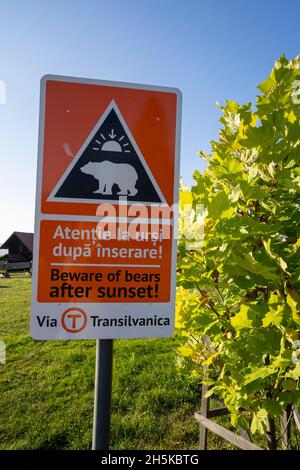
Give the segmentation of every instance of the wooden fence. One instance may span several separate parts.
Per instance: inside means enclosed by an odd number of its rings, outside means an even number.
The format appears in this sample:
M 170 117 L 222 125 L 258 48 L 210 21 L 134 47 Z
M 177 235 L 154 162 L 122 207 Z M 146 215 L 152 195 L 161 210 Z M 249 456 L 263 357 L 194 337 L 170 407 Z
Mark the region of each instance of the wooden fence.
M 31 275 L 32 269 L 32 262 L 30 261 L 28 262 L 15 262 L 17 263 L 9 262 L 4 262 L 0 263 L 0 270 L 4 271 L 4 273 L 3 273 L 5 277 L 9 277 L 9 274 L 13 272 L 20 272 L 25 271 L 30 273 Z
M 200 412 L 195 412 L 195 418 L 199 424 L 200 429 L 199 440 L 199 450 L 207 450 L 207 439 L 208 431 L 211 431 L 240 449 L 245 450 L 265 450 L 254 443 L 253 443 L 247 431 L 239 427 L 239 435 L 229 430 L 210 419 L 220 416 L 224 416 L 230 414 L 227 408 L 223 406 L 214 409 L 210 409 L 210 398 L 204 398 L 208 390 L 207 386 L 202 385 L 201 398 L 201 405 Z M 281 436 L 280 434 L 281 447 L 284 451 L 290 449 L 291 433 L 291 421 L 294 420 L 297 430 L 300 431 L 300 416 L 296 407 L 291 405 L 292 406 L 288 406 L 281 419 Z

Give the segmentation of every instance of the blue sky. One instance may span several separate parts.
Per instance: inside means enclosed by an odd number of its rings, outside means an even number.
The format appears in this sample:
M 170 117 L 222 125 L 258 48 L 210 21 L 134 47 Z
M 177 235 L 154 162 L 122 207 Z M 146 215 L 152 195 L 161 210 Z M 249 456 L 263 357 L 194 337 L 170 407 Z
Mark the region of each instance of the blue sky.
M 181 173 L 187 183 L 191 183 L 194 168 L 203 169 L 203 164 L 196 154 L 199 149 L 209 150 L 210 141 L 217 137 L 219 112 L 214 103 L 231 99 L 242 103 L 255 99 L 255 88 L 268 74 L 274 62 L 284 52 L 290 58 L 299 53 L 300 37 L 299 19 L 300 5 L 299 0 L 208 0 L 153 0 L 149 1 L 139 0 L 0 0 L 0 79 L 6 83 L 6 104 L 0 104 L 0 242 L 14 230 L 33 231 L 37 143 L 39 87 L 40 76 L 49 73 L 179 87 L 183 94 L 183 109 Z

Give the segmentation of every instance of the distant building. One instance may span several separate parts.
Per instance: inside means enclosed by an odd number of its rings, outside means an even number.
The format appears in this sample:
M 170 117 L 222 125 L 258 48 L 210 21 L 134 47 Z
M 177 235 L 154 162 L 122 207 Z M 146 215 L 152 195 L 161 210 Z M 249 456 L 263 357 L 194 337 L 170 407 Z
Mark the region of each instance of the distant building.
M 12 263 L 21 262 L 32 261 L 33 251 L 33 233 L 18 232 L 14 232 L 5 242 L 1 247 L 0 245 L 0 250 L 4 249 L 8 250 L 7 259 L 8 262 L 14 262 Z

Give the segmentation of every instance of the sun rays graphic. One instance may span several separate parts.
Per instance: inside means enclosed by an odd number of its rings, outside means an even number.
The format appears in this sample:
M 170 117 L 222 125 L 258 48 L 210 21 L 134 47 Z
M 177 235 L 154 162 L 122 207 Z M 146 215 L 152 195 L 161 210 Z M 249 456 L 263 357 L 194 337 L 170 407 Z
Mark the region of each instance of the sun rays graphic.
M 130 153 L 130 151 L 127 147 L 129 146 L 129 141 L 125 135 L 118 136 L 112 128 L 110 132 L 106 137 L 102 132 L 100 135 L 102 140 L 96 139 L 93 143 L 93 151 L 102 151 L 126 153 Z

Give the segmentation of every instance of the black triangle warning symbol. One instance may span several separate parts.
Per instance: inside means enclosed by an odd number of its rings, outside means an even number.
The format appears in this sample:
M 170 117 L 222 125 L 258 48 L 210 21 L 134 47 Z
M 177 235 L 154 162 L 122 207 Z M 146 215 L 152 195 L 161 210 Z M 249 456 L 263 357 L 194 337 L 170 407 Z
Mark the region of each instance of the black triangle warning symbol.
M 57 184 L 50 195 L 47 201 L 98 203 L 102 201 L 119 201 L 120 196 L 126 196 L 129 201 L 147 203 L 162 203 L 166 202 L 122 115 L 114 101 L 112 101 Z

